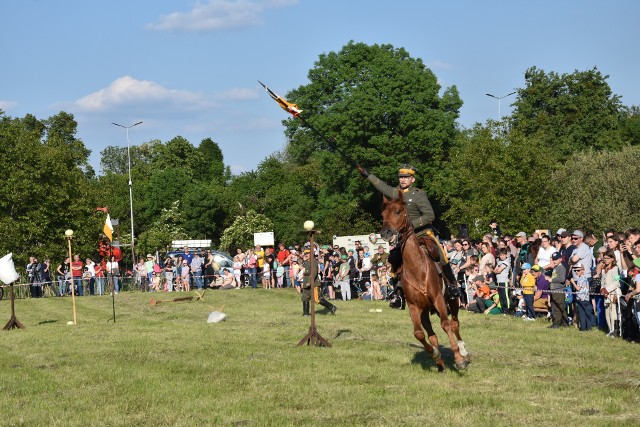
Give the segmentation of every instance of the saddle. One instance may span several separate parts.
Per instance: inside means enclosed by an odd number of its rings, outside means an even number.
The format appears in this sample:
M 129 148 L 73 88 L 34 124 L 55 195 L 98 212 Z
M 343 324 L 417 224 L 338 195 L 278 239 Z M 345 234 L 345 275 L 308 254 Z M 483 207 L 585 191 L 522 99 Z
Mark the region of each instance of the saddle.
M 442 260 L 440 244 L 434 237 L 427 234 L 422 235 L 417 237 L 419 245 L 423 248 L 428 256 L 438 265 Z

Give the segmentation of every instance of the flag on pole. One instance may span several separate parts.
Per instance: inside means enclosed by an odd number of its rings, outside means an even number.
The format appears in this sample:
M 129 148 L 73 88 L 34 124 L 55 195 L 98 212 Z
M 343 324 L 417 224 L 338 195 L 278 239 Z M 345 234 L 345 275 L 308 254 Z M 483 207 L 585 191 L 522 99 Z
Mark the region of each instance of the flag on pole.
M 107 213 L 105 224 L 103 230 L 104 233 L 109 239 L 111 242 L 113 239 L 113 227 L 110 219 L 110 215 L 108 214 Z

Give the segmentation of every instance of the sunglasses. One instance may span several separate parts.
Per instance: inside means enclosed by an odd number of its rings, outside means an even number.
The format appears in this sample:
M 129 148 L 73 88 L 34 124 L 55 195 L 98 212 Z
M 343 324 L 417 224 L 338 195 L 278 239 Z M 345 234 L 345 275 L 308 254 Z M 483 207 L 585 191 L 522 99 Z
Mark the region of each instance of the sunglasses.
M 462 246 L 469 246 L 469 244 L 467 243 L 463 243 Z
M 578 237 L 571 237 L 571 240 L 577 240 L 580 238 Z

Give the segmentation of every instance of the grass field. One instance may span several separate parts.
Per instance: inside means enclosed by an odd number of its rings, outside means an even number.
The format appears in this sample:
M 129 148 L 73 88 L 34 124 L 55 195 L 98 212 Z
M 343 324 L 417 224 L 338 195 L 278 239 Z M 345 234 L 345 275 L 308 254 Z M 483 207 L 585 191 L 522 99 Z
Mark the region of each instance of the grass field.
M 339 425 L 639 425 L 640 421 L 640 346 L 607 337 L 596 331 L 580 333 L 574 329 L 548 330 L 546 321 L 528 322 L 501 316 L 461 314 L 461 333 L 474 359 L 466 372 L 456 372 L 445 334 L 436 327 L 448 368 L 442 375 L 413 336 L 408 312 L 388 309 L 384 302 L 338 301 L 336 317 L 318 305 L 317 329 L 334 347 L 295 346 L 308 331 L 310 319 L 301 317 L 300 297 L 292 290 L 241 290 L 233 291 L 207 291 L 204 301 L 165 303 L 151 308 L 149 298 L 167 299 L 186 294 L 122 293 L 116 296 L 116 323 L 110 322 L 112 310 L 110 296 L 77 298 L 78 325 L 66 326 L 72 315 L 71 298 L 16 300 L 16 315 L 27 329 L 0 332 L 0 358 L 1 425 L 73 426 L 78 425 L 234 425 L 238 426 Z M 206 324 L 207 313 L 224 306 L 226 322 Z M 10 304 L 5 300 L 0 302 L 1 324 L 10 319 Z M 383 312 L 368 311 L 379 307 Z

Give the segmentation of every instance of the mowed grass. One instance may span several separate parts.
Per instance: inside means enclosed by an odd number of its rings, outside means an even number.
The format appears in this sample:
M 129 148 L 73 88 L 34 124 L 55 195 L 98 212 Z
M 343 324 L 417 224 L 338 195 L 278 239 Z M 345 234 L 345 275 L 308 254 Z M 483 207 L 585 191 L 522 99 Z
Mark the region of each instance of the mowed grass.
M 168 299 L 190 294 L 158 294 L 122 293 L 116 296 L 116 323 L 111 322 L 112 309 L 110 296 L 77 298 L 78 325 L 66 326 L 72 315 L 71 298 L 16 300 L 16 315 L 27 329 L 0 332 L 1 425 L 85 426 L 90 425 L 246 425 L 251 426 L 334 425 L 637 425 L 640 421 L 639 345 L 605 337 L 598 331 L 580 333 L 574 329 L 548 330 L 544 320 L 533 323 L 507 317 L 461 313 L 461 333 L 473 358 L 468 371 L 456 372 L 446 335 L 436 327 L 448 369 L 442 375 L 414 338 L 408 312 L 389 309 L 384 302 L 337 301 L 338 313 L 334 317 L 318 306 L 317 324 L 319 333 L 331 342 L 332 348 L 295 345 L 308 331 L 310 320 L 301 316 L 300 296 L 291 290 L 207 291 L 204 301 L 165 303 L 150 307 L 149 298 Z M 224 323 L 206 324 L 208 313 L 223 306 L 228 318 Z M 10 318 L 9 301 L 0 301 L 0 322 Z

